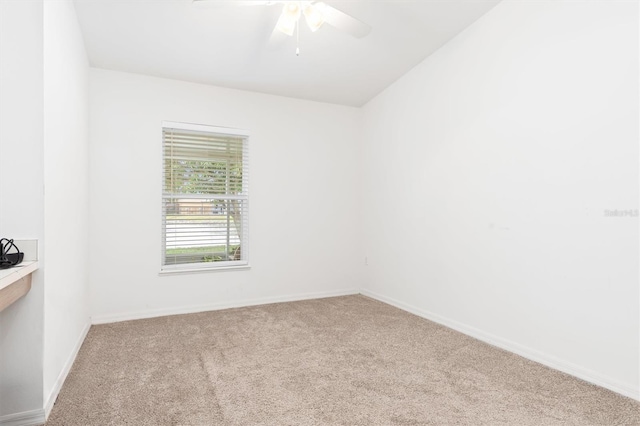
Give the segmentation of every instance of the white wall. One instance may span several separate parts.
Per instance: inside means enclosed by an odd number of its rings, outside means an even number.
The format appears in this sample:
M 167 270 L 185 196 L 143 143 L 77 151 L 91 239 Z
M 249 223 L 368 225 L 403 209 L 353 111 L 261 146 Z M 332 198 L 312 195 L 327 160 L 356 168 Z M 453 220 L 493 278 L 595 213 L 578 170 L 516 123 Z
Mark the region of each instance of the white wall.
M 605 217 L 604 211 L 638 209 L 638 2 L 507 1 L 503 2 L 364 107 L 364 230 L 368 260 L 366 292 L 504 347 L 639 399 L 638 376 L 639 350 L 638 217 Z
M 50 408 L 89 325 L 88 270 L 88 65 L 73 3 L 67 0 L 52 2 L 32 1 L 0 1 L 0 174 L 0 237 L 38 240 L 40 269 L 34 273 L 31 292 L 0 314 L 0 422 L 37 422 L 44 418 L 46 408 Z
M 43 240 L 43 55 L 42 24 L 43 8 L 42 1 L 0 1 L 0 237 Z M 0 313 L 0 420 L 10 414 L 35 411 L 42 408 L 43 293 L 43 276 L 40 270 L 33 274 L 32 290 L 24 297 Z
M 92 69 L 90 77 L 90 213 L 90 251 L 91 313 L 96 322 L 269 301 L 354 292 L 360 287 L 363 262 L 359 245 L 358 178 L 360 174 L 358 109 L 110 71 Z M 238 128 L 250 131 L 250 270 L 200 273 L 160 277 L 161 195 L 161 124 L 164 120 Z
M 88 80 L 89 68 L 82 37 L 72 0 L 44 2 L 44 178 L 45 182 L 44 209 L 46 266 L 45 283 L 44 392 L 44 404 L 52 405 L 89 326 L 88 271 L 89 262 L 88 247 L 89 176 L 88 137 Z

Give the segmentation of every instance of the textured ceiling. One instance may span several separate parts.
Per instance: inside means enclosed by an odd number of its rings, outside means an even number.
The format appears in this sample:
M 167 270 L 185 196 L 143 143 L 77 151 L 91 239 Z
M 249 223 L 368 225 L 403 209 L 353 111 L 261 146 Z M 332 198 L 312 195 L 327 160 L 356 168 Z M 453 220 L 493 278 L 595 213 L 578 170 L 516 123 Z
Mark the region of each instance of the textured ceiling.
M 304 24 L 300 26 L 300 56 L 296 56 L 296 37 L 287 38 L 276 50 L 268 42 L 283 5 L 241 6 L 232 1 L 213 0 L 204 4 L 195 4 L 190 0 L 74 0 L 91 65 L 95 67 L 143 74 L 318 101 L 355 106 L 363 105 L 494 6 L 500 0 L 346 1 L 325 1 L 331 5 L 369 24 L 373 29 L 366 37 L 358 39 L 327 25 L 312 34 Z

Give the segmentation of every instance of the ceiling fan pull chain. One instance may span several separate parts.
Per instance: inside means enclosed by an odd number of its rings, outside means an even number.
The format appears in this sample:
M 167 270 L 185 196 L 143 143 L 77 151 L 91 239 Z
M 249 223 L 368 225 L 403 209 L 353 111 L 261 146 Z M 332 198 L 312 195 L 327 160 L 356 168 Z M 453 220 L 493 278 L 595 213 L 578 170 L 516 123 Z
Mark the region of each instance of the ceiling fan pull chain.
M 299 45 L 299 20 L 297 20 L 296 23 L 296 39 L 297 37 L 296 44 L 296 56 L 299 56 L 300 52 Z

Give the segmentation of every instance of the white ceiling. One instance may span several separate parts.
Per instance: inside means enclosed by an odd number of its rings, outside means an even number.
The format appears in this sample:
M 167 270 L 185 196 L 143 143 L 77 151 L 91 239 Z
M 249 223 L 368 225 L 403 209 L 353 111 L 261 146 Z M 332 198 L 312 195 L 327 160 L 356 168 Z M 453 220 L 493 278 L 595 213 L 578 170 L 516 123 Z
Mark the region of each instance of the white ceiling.
M 331 5 L 369 24 L 373 29 L 366 37 L 358 39 L 327 25 L 312 34 L 304 24 L 300 26 L 300 57 L 295 56 L 295 37 L 288 38 L 276 51 L 266 45 L 283 6 L 240 6 L 231 1 L 213 0 L 205 5 L 193 4 L 191 0 L 74 0 L 91 65 L 97 67 L 318 101 L 355 106 L 363 105 L 494 6 L 501 0 L 345 1 L 325 1 Z

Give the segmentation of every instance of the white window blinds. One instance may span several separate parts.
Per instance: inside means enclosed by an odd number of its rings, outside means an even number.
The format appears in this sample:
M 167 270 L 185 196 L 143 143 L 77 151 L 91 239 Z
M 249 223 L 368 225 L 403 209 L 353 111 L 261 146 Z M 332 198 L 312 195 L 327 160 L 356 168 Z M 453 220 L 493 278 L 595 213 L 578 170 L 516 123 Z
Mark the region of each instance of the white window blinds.
M 209 268 L 248 265 L 248 133 L 239 130 L 197 125 L 164 122 L 163 127 L 163 141 L 162 270 Z

